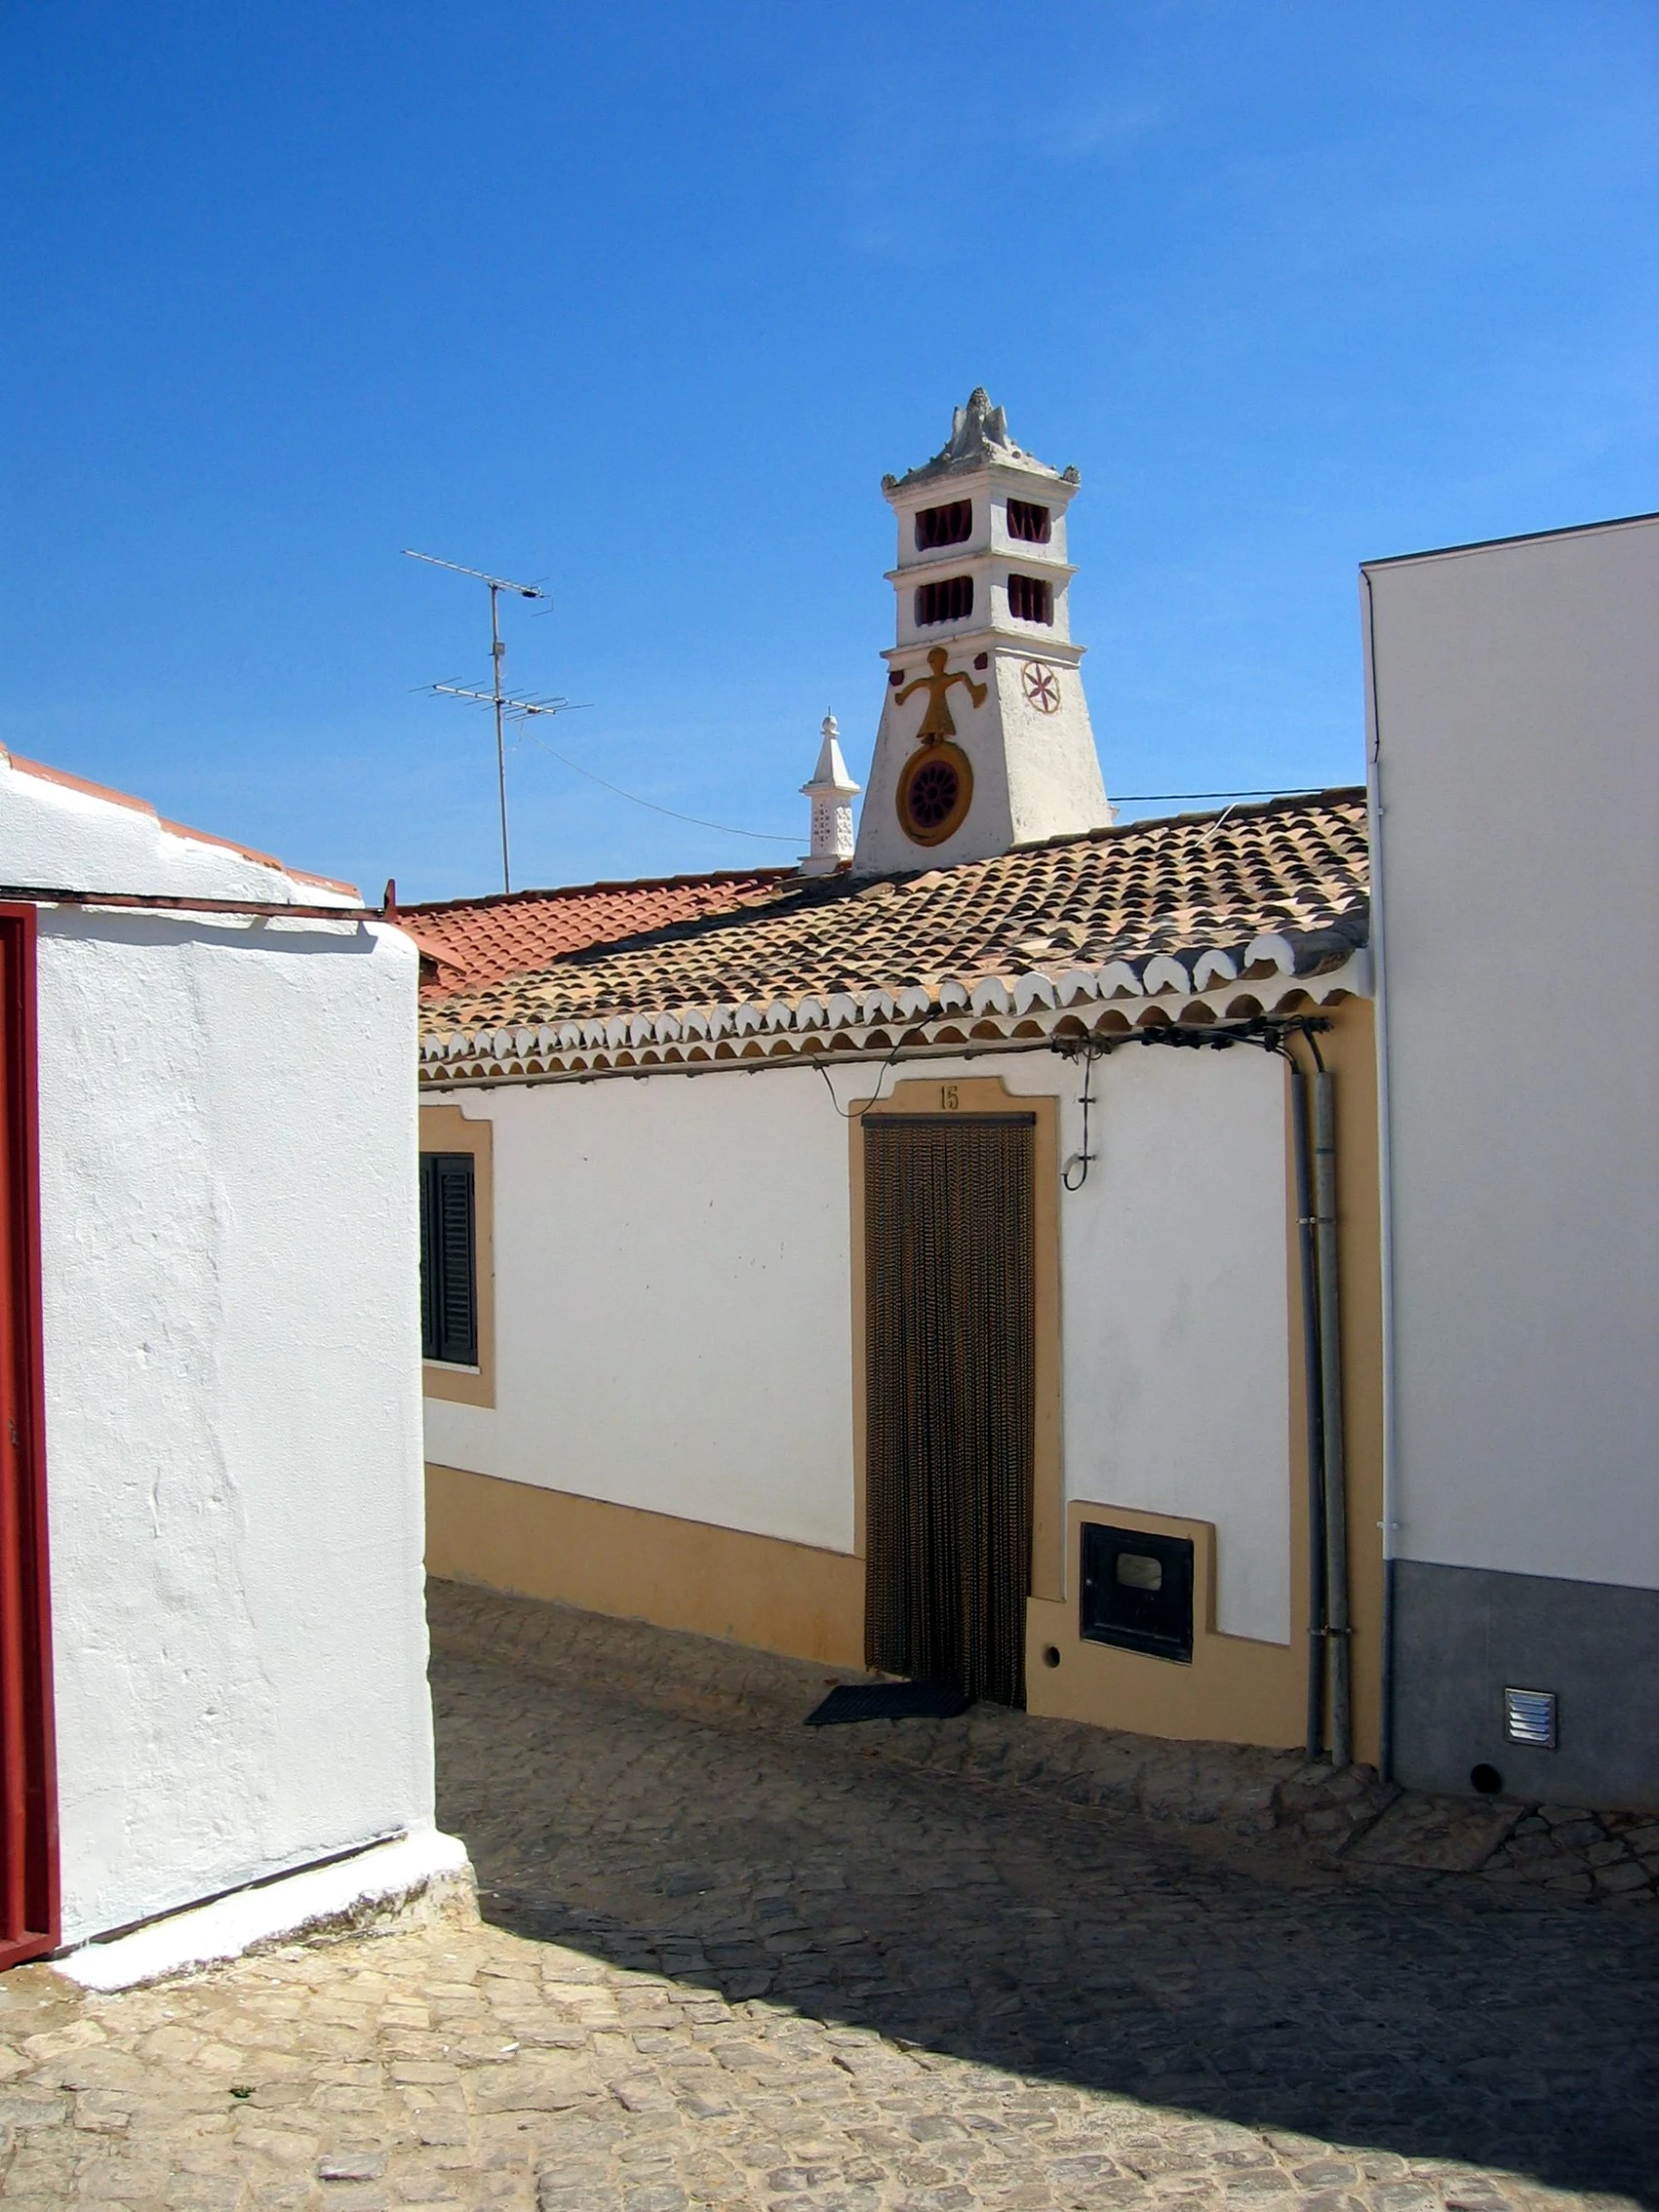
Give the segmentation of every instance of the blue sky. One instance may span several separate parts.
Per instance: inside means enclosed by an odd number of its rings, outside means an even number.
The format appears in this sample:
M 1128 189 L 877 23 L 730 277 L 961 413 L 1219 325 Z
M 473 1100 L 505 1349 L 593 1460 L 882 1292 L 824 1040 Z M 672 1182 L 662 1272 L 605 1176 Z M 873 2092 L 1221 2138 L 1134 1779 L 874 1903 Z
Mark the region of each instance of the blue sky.
M 152 5 L 0 0 L 0 741 L 315 869 L 431 897 L 499 887 L 488 717 L 415 688 L 488 671 L 482 591 L 397 557 L 405 544 L 547 582 L 552 610 L 507 609 L 510 681 L 592 704 L 538 733 L 592 773 L 678 812 L 786 837 L 776 844 L 709 832 L 620 801 L 527 742 L 510 757 L 516 879 L 544 883 L 793 858 L 820 716 L 833 705 L 855 775 L 868 763 L 891 627 L 891 523 L 876 482 L 936 450 L 970 385 L 986 383 L 1022 445 L 1085 478 L 1072 521 L 1073 615 L 1109 790 L 1130 793 L 1345 782 L 1362 774 L 1356 568 L 1362 558 L 1659 507 L 1654 371 L 1659 352 L 1659 12 L 1646 0 L 1478 0 L 1366 9 L 1264 0 L 998 5 L 548 4 Z

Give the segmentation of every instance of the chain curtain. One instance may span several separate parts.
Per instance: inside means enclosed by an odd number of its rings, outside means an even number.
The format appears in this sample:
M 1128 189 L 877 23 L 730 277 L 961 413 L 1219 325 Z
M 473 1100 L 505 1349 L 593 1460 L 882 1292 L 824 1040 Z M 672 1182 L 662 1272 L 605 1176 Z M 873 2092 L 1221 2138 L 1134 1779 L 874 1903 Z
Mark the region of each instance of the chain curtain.
M 1023 1707 L 1025 1601 L 1029 1585 L 1033 1467 L 1034 1115 L 870 1116 L 863 1123 L 867 1345 L 865 1663 L 888 1673 L 950 1685 L 975 1698 Z

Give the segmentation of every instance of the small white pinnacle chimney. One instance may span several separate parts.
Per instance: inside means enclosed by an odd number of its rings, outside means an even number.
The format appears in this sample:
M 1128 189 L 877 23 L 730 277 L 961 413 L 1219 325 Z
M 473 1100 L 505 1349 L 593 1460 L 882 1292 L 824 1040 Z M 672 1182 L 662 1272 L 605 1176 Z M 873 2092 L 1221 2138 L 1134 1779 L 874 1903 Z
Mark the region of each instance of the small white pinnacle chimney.
M 833 714 L 827 714 L 822 725 L 822 745 L 814 778 L 801 790 L 811 801 L 811 852 L 800 861 L 802 873 L 812 875 L 829 874 L 851 860 L 854 848 L 851 802 L 861 788 L 850 780 L 838 744 L 838 730 Z

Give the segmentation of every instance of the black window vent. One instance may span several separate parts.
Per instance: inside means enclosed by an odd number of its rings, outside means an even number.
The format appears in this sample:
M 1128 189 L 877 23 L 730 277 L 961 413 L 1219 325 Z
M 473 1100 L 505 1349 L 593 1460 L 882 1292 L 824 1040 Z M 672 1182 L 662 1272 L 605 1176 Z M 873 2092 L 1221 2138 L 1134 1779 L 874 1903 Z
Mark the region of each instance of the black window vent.
M 1082 1527 L 1080 1635 L 1084 1638 L 1179 1662 L 1191 1662 L 1193 1649 L 1194 1551 L 1193 1540 L 1086 1521 Z
M 1008 581 L 1009 614 L 1016 619 L 1036 624 L 1051 625 L 1053 618 L 1052 588 L 1048 580 L 1010 574 Z
M 420 1158 L 421 1294 L 423 1359 L 474 1368 L 478 1363 L 473 1156 L 469 1153 L 421 1153 Z
M 1049 542 L 1051 534 L 1049 508 L 1009 498 L 1006 509 L 1008 533 L 1012 539 L 1044 545 Z
M 959 501 L 939 507 L 920 511 L 915 516 L 914 534 L 916 549 L 924 551 L 965 542 L 972 533 L 972 501 Z
M 962 619 L 972 614 L 974 598 L 973 578 L 964 576 L 922 585 L 915 592 L 915 621 L 919 627 Z

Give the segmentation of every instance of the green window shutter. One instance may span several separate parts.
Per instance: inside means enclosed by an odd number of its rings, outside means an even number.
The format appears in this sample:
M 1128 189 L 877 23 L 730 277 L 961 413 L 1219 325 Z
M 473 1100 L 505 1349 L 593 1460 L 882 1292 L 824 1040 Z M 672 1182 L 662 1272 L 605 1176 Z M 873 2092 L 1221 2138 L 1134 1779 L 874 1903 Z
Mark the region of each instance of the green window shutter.
M 438 1352 L 435 1199 L 435 1155 L 421 1154 L 419 1162 L 421 1326 L 423 1359 L 434 1360 L 440 1357 Z
M 478 1364 L 474 1188 L 474 1161 L 471 1154 L 421 1154 L 422 1357 L 450 1364 L 473 1366 Z
M 441 1348 L 438 1357 L 447 1362 L 471 1366 L 477 1364 L 474 1213 L 474 1162 L 471 1154 L 436 1155 L 437 1219 L 442 1258 L 438 1326 Z

